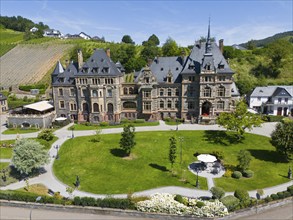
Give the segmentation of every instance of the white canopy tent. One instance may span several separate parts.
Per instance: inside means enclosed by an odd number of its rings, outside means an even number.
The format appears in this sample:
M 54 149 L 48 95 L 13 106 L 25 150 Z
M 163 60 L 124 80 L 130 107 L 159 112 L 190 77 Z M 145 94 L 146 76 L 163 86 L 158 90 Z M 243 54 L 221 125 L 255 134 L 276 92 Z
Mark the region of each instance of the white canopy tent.
M 197 156 L 198 160 L 203 162 L 206 163 L 211 163 L 217 161 L 217 158 L 215 156 L 207 154 L 201 154 Z

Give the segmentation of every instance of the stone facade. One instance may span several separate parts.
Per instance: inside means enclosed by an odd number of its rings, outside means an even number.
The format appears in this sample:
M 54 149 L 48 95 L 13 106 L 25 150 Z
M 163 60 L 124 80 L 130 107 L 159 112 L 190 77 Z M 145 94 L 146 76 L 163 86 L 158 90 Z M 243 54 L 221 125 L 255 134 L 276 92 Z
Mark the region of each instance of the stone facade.
M 1 93 L 0 94 L 0 114 L 4 113 L 4 112 L 8 111 L 8 108 L 7 97 L 5 96 Z
M 196 43 L 188 56 L 168 57 L 156 57 L 151 64 L 138 72 L 134 73 L 134 81 L 130 83 L 124 81 L 124 71 L 123 66 L 119 63 L 114 63 L 110 57 L 110 51 L 96 50 L 90 58 L 84 64 L 81 51 L 77 52 L 79 60 L 78 64 L 71 63 L 65 68 L 58 62 L 52 76 L 53 99 L 57 116 L 69 117 L 80 122 L 85 122 L 98 123 L 104 121 L 119 123 L 121 119 L 125 118 L 130 119 L 143 119 L 152 121 L 162 119 L 169 117 L 201 122 L 205 121 L 209 123 L 214 121 L 217 115 L 222 112 L 233 111 L 236 102 L 239 98 L 239 94 L 232 77 L 234 73 L 230 68 L 223 56 L 221 50 L 216 44 L 211 42 L 209 34 L 206 43 Z M 222 40 L 220 46 L 223 47 Z

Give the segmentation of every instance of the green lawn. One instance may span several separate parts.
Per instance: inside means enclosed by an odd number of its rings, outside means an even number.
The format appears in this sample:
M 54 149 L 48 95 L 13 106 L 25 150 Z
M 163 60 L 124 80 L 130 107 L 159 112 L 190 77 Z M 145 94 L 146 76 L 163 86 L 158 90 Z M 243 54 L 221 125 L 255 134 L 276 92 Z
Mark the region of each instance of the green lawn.
M 12 152 L 13 148 L 8 147 L 10 148 L 5 148 L 1 147 L 0 150 L 0 159 L 10 159 L 12 156 Z
M 119 148 L 120 134 L 102 135 L 102 141 L 99 143 L 92 142 L 90 136 L 71 139 L 64 143 L 60 151 L 60 159 L 55 162 L 53 167 L 56 176 L 63 182 L 71 186 L 75 181 L 76 175 L 79 175 L 81 182 L 80 190 L 96 193 L 104 193 L 109 194 L 133 192 L 157 187 L 173 185 L 189 187 L 194 187 L 196 177 L 187 170 L 187 165 L 197 160 L 193 155 L 195 152 L 202 153 L 210 153 L 214 151 L 222 151 L 225 157 L 224 160 L 225 164 L 236 166 L 237 162 L 236 156 L 239 150 L 246 149 L 251 152 L 253 159 L 249 168 L 255 172 L 255 177 L 248 179 L 244 178 L 239 180 L 223 177 L 215 180 L 216 185 L 222 187 L 227 191 L 232 191 L 238 188 L 249 190 L 267 187 L 287 182 L 286 174 L 288 169 L 289 164 L 283 161 L 283 158 L 277 153 L 267 137 L 250 134 L 245 134 L 245 140 L 241 143 L 233 143 L 234 139 L 229 136 L 225 136 L 223 131 L 177 131 L 169 131 L 167 132 L 152 132 L 136 133 L 136 140 L 137 144 L 133 151 L 135 159 L 131 160 L 127 160 L 120 157 L 123 153 Z M 181 182 L 169 172 L 170 166 L 168 157 L 169 147 L 169 136 L 175 134 L 184 138 L 182 145 L 183 158 L 183 166 L 186 170 L 186 179 L 192 183 L 185 184 Z M 178 142 L 177 147 L 177 157 L 175 167 L 176 172 L 180 174 L 180 145 Z M 200 184 L 203 189 L 207 189 L 205 179 L 200 179 Z
M 3 169 L 8 167 L 10 163 L 2 162 L 0 162 L 0 171 Z
M 116 128 L 120 128 L 127 124 L 125 123 L 126 124 L 112 125 L 101 126 L 99 125 L 92 125 L 78 124 L 74 124 L 74 130 L 95 130 L 99 129 Z M 150 126 L 158 126 L 159 124 L 159 122 L 146 122 L 144 123 L 132 123 L 135 127 Z M 71 127 L 67 129 L 70 130 L 72 129 L 72 125 Z
M 22 134 L 29 133 L 38 132 L 39 130 L 40 129 L 32 128 L 25 129 L 15 128 L 12 128 L 8 129 L 1 133 L 3 134 L 7 134 L 5 135 L 12 134 Z

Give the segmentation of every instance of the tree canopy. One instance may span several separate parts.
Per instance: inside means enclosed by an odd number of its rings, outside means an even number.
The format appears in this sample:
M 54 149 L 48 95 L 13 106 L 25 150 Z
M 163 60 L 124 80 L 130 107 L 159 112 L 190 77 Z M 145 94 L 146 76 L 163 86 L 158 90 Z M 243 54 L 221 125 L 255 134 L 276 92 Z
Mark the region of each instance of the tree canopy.
M 130 36 L 131 35 L 124 35 L 122 38 L 121 42 L 129 44 L 135 44 L 135 43 Z
M 226 112 L 221 113 L 217 119 L 217 123 L 227 129 L 227 130 L 236 132 L 236 134 L 238 138 L 238 140 L 240 140 L 244 137 L 245 129 L 251 130 L 254 127 L 260 126 L 262 122 L 261 117 L 258 115 L 248 112 L 247 107 L 247 106 L 244 100 L 241 101 L 236 104 L 236 110 L 230 113 Z
M 163 56 L 176 56 L 180 55 L 180 51 L 178 46 L 176 42 L 176 41 L 169 37 L 166 41 L 162 47 L 162 50 Z
M 283 121 L 285 122 L 278 123 L 276 126 L 276 128 L 271 135 L 271 141 L 272 145 L 276 148 L 277 151 L 286 156 L 287 159 L 290 160 L 293 158 L 293 121 Z
M 130 155 L 132 149 L 136 144 L 135 139 L 134 141 L 135 135 L 135 129 L 133 125 L 125 125 L 123 129 L 123 132 L 121 133 L 120 146 L 125 152 L 128 155 Z
M 17 140 L 15 146 L 12 157 L 12 163 L 15 167 L 21 174 L 25 174 L 27 175 L 31 173 L 34 169 L 37 169 L 46 164 L 49 162 L 49 156 L 47 152 L 42 145 L 38 142 L 34 140 L 28 139 L 19 139 L 21 140 Z

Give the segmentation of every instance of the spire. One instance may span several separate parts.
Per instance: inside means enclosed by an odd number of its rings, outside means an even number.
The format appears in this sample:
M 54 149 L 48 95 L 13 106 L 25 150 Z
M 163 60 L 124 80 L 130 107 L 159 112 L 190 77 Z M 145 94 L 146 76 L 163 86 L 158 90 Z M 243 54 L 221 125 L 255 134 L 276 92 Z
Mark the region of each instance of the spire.
M 209 18 L 208 33 L 206 44 L 206 51 L 204 52 L 209 53 L 210 52 L 211 46 L 210 31 L 210 16 Z

